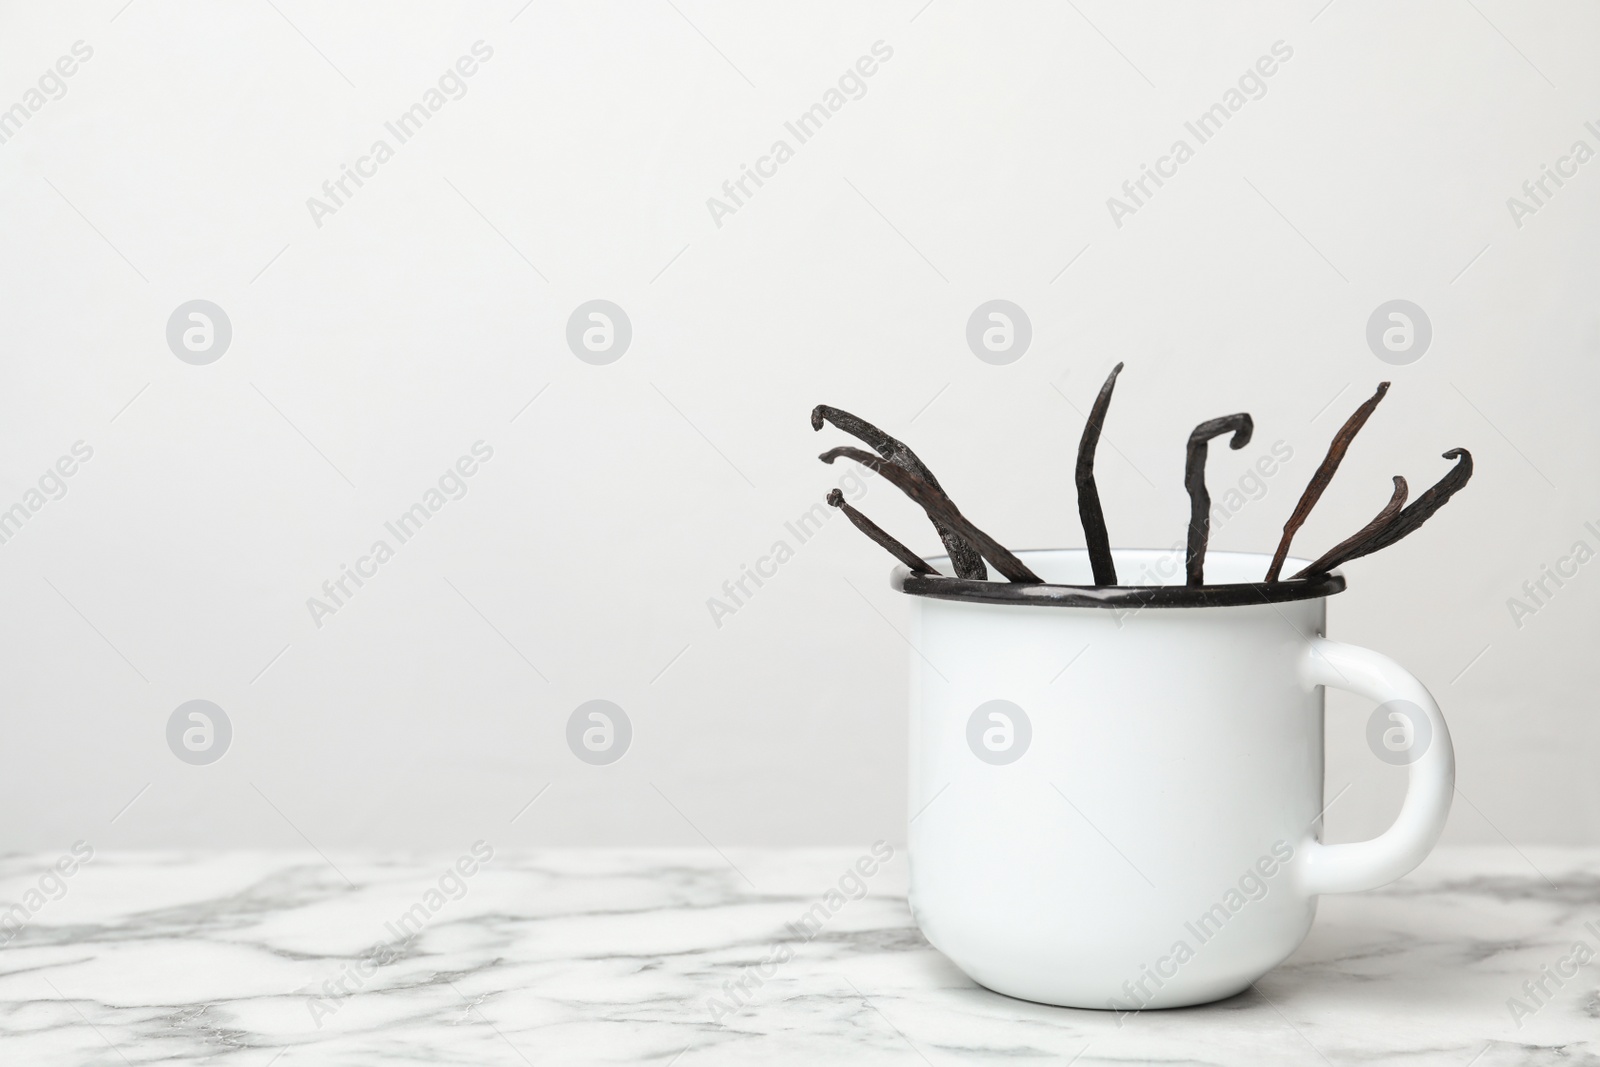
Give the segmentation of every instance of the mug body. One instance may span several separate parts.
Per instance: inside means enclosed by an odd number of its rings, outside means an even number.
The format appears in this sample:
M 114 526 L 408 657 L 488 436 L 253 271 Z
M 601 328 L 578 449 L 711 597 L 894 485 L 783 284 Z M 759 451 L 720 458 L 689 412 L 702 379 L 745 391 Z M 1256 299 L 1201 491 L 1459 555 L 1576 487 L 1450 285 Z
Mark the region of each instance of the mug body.
M 1003 994 L 1054 1005 L 1127 1010 L 1195 1004 L 1235 995 L 1291 954 L 1314 919 L 1315 899 L 1296 885 L 1296 858 L 1317 835 L 1323 804 L 1323 696 L 1304 669 L 1309 640 L 1324 632 L 1325 598 L 1194 607 L 1110 607 L 991 603 L 913 596 L 909 853 L 911 910 L 928 940 L 978 983 Z M 1118 551 L 1114 557 L 1122 583 L 1183 584 L 1182 552 Z M 1091 584 L 1090 562 L 1082 549 L 1018 553 L 1048 583 Z M 1215 551 L 1206 557 L 1207 583 L 1259 582 L 1268 557 Z

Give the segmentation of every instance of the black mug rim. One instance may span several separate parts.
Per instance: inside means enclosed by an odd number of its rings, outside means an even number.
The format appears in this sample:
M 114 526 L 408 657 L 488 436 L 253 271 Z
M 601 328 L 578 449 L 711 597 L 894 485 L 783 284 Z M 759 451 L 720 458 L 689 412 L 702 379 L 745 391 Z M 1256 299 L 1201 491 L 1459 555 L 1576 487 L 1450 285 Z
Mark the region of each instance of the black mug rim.
M 1184 585 L 1130 585 L 1105 586 L 975 580 L 932 575 L 914 576 L 902 565 L 892 570 L 891 587 L 910 596 L 975 603 L 1053 607 L 1126 609 L 1141 608 L 1196 608 L 1271 605 L 1326 597 L 1345 591 L 1345 578 L 1336 570 L 1299 579 L 1260 582 Z M 1031 553 L 1074 551 L 1085 552 L 1082 548 L 1023 549 L 1015 554 L 1025 559 Z M 1266 559 L 1255 553 L 1221 551 L 1208 554 L 1208 558 L 1249 556 Z M 1171 555 L 1172 549 L 1129 549 L 1113 550 L 1113 554 L 1138 552 Z

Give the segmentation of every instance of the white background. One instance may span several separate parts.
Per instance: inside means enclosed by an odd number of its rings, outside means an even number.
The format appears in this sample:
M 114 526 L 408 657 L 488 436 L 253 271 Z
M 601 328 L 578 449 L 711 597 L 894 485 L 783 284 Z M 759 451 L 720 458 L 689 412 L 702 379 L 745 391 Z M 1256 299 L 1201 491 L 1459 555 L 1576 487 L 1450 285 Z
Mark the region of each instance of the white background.
M 0 508 L 14 503 L 79 439 L 94 456 L 0 551 L 6 750 L 0 846 L 434 846 L 535 843 L 792 844 L 904 838 L 907 605 L 886 587 L 887 557 L 835 517 L 804 546 L 783 528 L 839 480 L 813 457 L 845 437 L 808 428 L 813 403 L 845 406 L 910 441 L 973 519 L 1013 548 L 1081 544 L 1070 467 L 1087 405 L 1112 362 L 1125 360 L 1098 472 L 1114 543 L 1166 547 L 1183 535 L 1182 450 L 1189 428 L 1220 413 L 1252 411 L 1257 440 L 1241 454 L 1212 449 L 1214 494 L 1280 439 L 1295 458 L 1214 535 L 1213 547 L 1269 551 L 1331 433 L 1383 377 L 1395 383 L 1295 546 L 1316 553 L 1367 521 L 1403 473 L 1416 493 L 1445 473 L 1444 448 L 1470 447 L 1478 466 L 1471 486 L 1411 540 L 1346 568 L 1351 588 L 1330 604 L 1330 635 L 1390 653 L 1434 689 L 1455 731 L 1461 786 L 1447 842 L 1600 842 L 1595 644 L 1600 563 L 1590 563 L 1518 629 L 1506 602 L 1600 520 L 1595 482 L 1599 160 L 1517 227 L 1505 201 L 1600 123 L 1599 12 L 1593 5 L 1466 2 L 1187 5 L 657 2 L 331 5 L 107 0 L 97 4 L 6 5 L 0 21 L 0 108 L 12 105 L 79 39 L 94 55 L 0 150 Z M 1405 777 L 1366 750 L 1366 706 L 1334 696 L 1329 734 L 1330 839 L 1367 837 L 1392 819 Z M 306 603 L 480 439 L 495 456 L 347 605 L 315 627 Z M 1280 40 L 1294 56 L 1138 213 L 1115 226 L 1105 203 Z M 306 203 L 480 39 L 494 57 L 335 214 L 314 223 Z M 795 157 L 718 227 L 706 204 L 880 40 L 894 55 Z M 563 740 L 568 714 L 598 696 L 628 710 L 634 745 L 609 768 L 579 763 Z M 210 767 L 180 763 L 164 740 L 172 709 L 195 697 L 216 701 L 233 721 L 232 749 Z M 1395 297 L 1424 307 L 1435 338 L 1420 362 L 1390 368 L 1366 347 L 1367 316 Z M 594 297 L 625 307 L 635 336 L 619 362 L 591 367 L 566 348 L 567 316 Z M 966 347 L 967 316 L 994 297 L 1022 305 L 1035 335 L 1019 362 L 991 367 Z M 217 363 L 191 367 L 166 347 L 168 315 L 196 297 L 226 309 L 234 340 Z M 705 601 L 782 537 L 796 556 L 717 628 Z M 861 507 L 921 551 L 938 545 L 919 512 L 876 481 Z

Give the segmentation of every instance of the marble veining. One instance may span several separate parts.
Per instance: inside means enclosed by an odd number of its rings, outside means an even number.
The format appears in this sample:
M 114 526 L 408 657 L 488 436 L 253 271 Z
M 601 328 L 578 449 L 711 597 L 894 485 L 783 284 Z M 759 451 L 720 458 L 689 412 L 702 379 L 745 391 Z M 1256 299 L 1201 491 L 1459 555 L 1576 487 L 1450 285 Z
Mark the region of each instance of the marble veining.
M 796 1064 L 844 1063 L 1233 1064 L 1600 1065 L 1600 957 L 1555 982 L 1580 941 L 1600 954 L 1600 849 L 1441 849 L 1414 874 L 1381 891 L 1325 898 L 1306 944 L 1249 992 L 1217 1005 L 1125 1016 L 1020 1003 L 975 986 L 925 942 L 907 914 L 905 853 L 898 849 L 868 877 L 845 877 L 868 849 L 495 851 L 487 860 L 465 845 L 457 855 L 97 854 L 59 885 L 45 877 L 56 856 L 13 856 L 0 861 L 0 902 L 27 901 L 25 921 L 0 919 L 0 1061 L 9 1064 L 212 1064 L 245 1067 L 364 1064 Z

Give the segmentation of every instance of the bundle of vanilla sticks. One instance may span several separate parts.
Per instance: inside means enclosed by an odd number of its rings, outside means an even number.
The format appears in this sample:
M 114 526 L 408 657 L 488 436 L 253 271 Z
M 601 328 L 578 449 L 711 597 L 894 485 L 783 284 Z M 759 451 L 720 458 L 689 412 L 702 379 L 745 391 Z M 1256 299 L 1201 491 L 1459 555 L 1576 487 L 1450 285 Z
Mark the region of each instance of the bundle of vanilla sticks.
M 879 474 L 923 508 L 945 545 L 956 580 L 988 580 L 987 563 L 1011 583 L 1043 583 L 1020 558 L 971 522 L 952 501 L 929 469 L 907 445 L 849 412 L 819 404 L 811 413 L 812 428 L 820 431 L 827 422 L 868 444 L 874 451 L 844 445 L 825 451 L 819 458 L 827 464 L 842 458 L 856 461 Z M 1301 581 L 1323 575 L 1342 564 L 1388 547 L 1416 530 L 1467 483 L 1473 471 L 1472 457 L 1465 448 L 1451 448 L 1442 455 L 1457 462 L 1437 483 L 1407 504 L 1408 486 L 1403 476 L 1394 475 L 1391 499 L 1370 522 L 1288 578 L 1281 574 L 1292 540 L 1331 481 L 1355 437 L 1386 394 L 1391 383 L 1385 382 L 1343 423 L 1287 521 L 1263 582 Z M 1247 412 L 1203 421 L 1189 434 L 1184 482 L 1191 504 L 1185 559 L 1187 586 L 1204 586 L 1204 560 L 1210 529 L 1210 499 L 1203 477 L 1210 440 L 1231 432 L 1229 447 L 1236 450 L 1249 443 L 1254 423 Z M 1095 453 L 1122 363 L 1117 363 L 1101 387 L 1080 439 L 1075 470 L 1079 512 L 1096 588 L 1119 585 L 1094 476 Z M 829 494 L 828 503 L 843 510 L 855 526 L 904 564 L 913 575 L 943 577 L 928 563 L 844 500 L 837 488 Z

